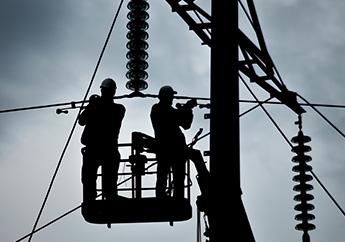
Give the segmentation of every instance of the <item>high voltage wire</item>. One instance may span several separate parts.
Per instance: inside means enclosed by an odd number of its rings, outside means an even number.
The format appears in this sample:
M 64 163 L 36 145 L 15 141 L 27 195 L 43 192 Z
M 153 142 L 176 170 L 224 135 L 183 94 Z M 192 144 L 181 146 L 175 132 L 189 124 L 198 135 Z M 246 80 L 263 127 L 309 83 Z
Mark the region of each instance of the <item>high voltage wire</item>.
M 79 108 L 81 108 L 76 105 L 83 103 L 84 102 L 82 101 L 73 101 L 69 102 L 66 102 L 50 104 L 33 106 L 24 107 L 0 110 L 0 114 L 3 113 L 7 113 L 23 111 L 34 110 L 49 108 L 67 106 L 69 106 L 68 109 Z M 337 104 L 332 104 L 312 103 L 306 102 L 304 103 L 298 103 L 299 105 L 304 106 L 314 107 L 335 108 L 345 108 L 345 105 Z M 272 99 L 273 98 L 267 98 L 269 99 L 262 101 L 258 100 L 239 100 L 240 103 L 258 104 L 263 103 L 261 104 L 280 105 L 286 105 L 278 101 L 268 101 Z M 175 96 L 175 99 L 190 99 L 194 98 L 198 100 L 209 101 L 210 99 L 211 98 L 207 98 L 188 96 Z M 114 99 L 120 99 L 137 97 L 138 96 L 133 96 L 129 94 L 127 95 L 116 96 Z M 149 97 L 152 98 L 156 98 L 157 96 L 158 95 L 150 94 L 142 94 L 141 98 Z M 87 104 L 88 100 L 83 101 Z

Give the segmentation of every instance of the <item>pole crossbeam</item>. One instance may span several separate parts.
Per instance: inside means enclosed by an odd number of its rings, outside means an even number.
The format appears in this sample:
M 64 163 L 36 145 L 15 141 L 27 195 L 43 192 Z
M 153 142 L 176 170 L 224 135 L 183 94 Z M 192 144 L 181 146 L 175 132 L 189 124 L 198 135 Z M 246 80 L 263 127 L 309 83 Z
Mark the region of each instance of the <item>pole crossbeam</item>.
M 305 111 L 297 101 L 297 94 L 287 89 L 276 70 L 273 61 L 270 56 L 265 43 L 258 17 L 256 13 L 254 2 L 251 0 L 247 0 L 249 11 L 248 15 L 256 34 L 259 45 L 259 47 L 242 32 L 237 26 L 236 28 L 238 40 L 238 45 L 244 59 L 242 60 L 238 60 L 239 66 L 239 71 L 246 75 L 250 80 L 258 85 L 270 94 L 270 96 L 276 98 L 296 113 L 301 114 L 305 112 Z M 202 9 L 192 1 L 166 0 L 171 7 L 173 12 L 176 12 L 187 24 L 190 30 L 194 31 L 197 36 L 202 40 L 202 44 L 209 46 L 212 50 L 212 33 L 213 35 L 212 25 L 215 18 Z M 233 38 L 233 36 L 226 41 L 230 43 Z M 192 15 L 201 16 L 204 18 L 196 18 Z M 257 69 L 265 75 L 259 75 Z M 274 85 L 272 85 L 267 81 L 271 81 Z M 230 9 L 225 10 L 230 11 Z

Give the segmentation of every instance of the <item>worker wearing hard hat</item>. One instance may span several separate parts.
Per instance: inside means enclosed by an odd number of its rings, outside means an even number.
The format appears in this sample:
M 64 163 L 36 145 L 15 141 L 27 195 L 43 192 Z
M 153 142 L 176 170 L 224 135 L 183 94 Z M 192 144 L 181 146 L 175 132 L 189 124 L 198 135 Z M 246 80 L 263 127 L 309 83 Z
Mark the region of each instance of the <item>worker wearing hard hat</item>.
M 101 96 L 95 95 L 91 95 L 89 102 L 84 111 L 80 114 L 78 122 L 81 126 L 85 126 L 81 139 L 81 143 L 86 146 L 82 148 L 83 160 L 82 172 L 83 194 L 84 201 L 95 199 L 97 195 L 96 188 L 97 171 L 99 166 L 102 166 L 102 188 L 105 199 L 111 199 L 117 195 L 116 184 L 117 180 L 117 176 L 120 160 L 120 154 L 118 150 L 118 138 L 121 126 L 121 124 L 125 114 L 125 107 L 121 104 L 114 103 L 113 99 L 116 92 L 116 84 L 114 80 L 109 78 L 103 80 L 100 86 Z
M 166 197 L 167 179 L 170 170 L 172 168 L 174 188 L 173 197 L 180 198 L 184 197 L 185 162 L 187 157 L 187 147 L 184 135 L 180 128 L 188 129 L 191 125 L 193 117 L 192 109 L 196 104 L 196 100 L 189 100 L 185 105 L 176 106 L 180 108 L 176 108 L 172 107 L 174 96 L 177 92 L 170 86 L 164 86 L 160 88 L 158 96 L 159 102 L 153 105 L 151 109 L 151 120 L 155 135 L 157 146 L 157 170 L 156 193 L 157 197 Z

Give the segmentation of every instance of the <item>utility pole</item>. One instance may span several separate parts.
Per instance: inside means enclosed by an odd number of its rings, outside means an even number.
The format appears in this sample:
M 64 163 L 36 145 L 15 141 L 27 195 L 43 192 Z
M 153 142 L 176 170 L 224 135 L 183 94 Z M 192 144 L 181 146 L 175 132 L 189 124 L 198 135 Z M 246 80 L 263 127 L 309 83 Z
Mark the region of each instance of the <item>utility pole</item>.
M 239 40 L 238 17 L 238 0 L 213 0 L 211 8 L 212 13 L 211 64 L 211 88 L 210 93 L 211 99 L 210 122 L 210 147 L 211 203 L 209 216 L 210 236 L 210 242 L 230 241 L 243 242 L 255 241 L 254 240 L 241 199 L 240 176 L 240 146 L 239 123 L 239 110 L 238 47 Z

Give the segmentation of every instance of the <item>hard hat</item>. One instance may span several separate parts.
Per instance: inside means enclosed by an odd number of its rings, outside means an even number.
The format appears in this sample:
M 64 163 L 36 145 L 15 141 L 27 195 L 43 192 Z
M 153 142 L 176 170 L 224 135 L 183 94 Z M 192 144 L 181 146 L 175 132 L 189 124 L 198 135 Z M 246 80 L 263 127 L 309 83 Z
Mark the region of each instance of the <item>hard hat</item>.
M 100 87 L 103 88 L 110 88 L 115 90 L 116 88 L 116 84 L 114 80 L 110 78 L 107 78 L 103 80 Z
M 173 89 L 171 86 L 165 85 L 167 86 L 162 86 L 159 91 L 158 97 L 164 97 L 164 96 L 177 94 L 178 93 L 174 90 Z

